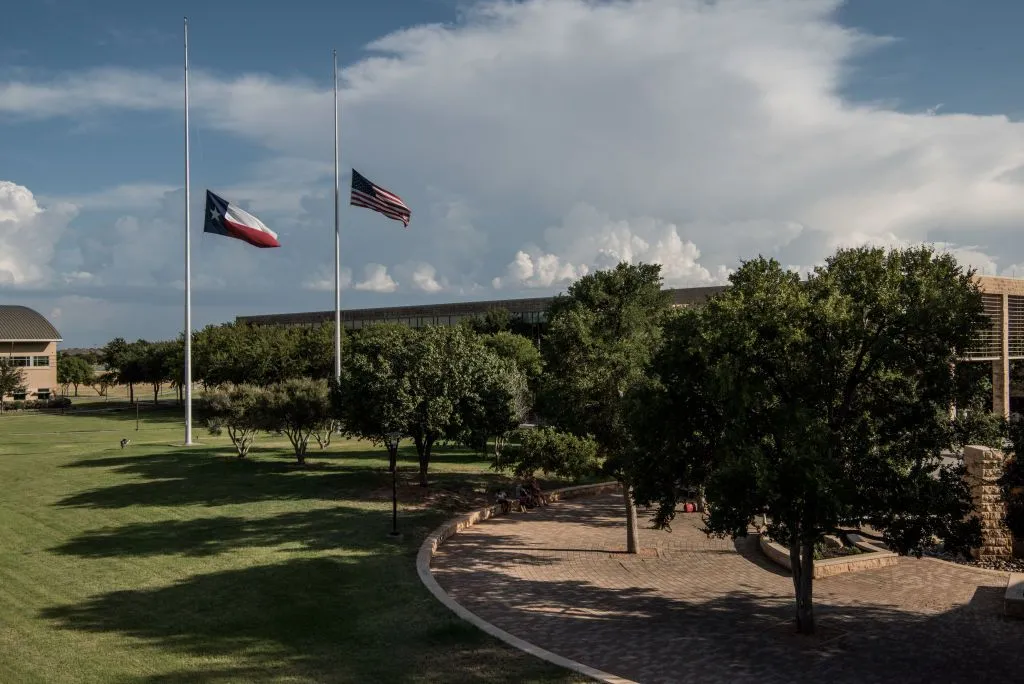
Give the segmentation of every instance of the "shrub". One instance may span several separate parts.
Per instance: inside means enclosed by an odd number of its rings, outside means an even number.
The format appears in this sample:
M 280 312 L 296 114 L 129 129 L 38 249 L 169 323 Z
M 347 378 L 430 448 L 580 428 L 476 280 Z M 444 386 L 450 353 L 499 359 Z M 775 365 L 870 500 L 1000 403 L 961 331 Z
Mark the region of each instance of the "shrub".
M 519 478 L 532 474 L 537 470 L 576 481 L 599 471 L 598 444 L 590 437 L 580 437 L 548 427 L 532 429 L 521 429 L 514 432 L 509 444 L 496 459 L 494 467 L 499 470 L 510 471 Z
M 207 427 L 211 435 L 219 435 L 226 429 L 239 458 L 244 458 L 248 453 L 264 419 L 261 414 L 263 390 L 250 385 L 238 385 L 210 390 L 203 393 L 196 405 L 199 423 Z
M 257 414 L 262 428 L 271 431 L 286 435 L 293 447 L 295 456 L 299 464 L 304 464 L 309 440 L 313 433 L 327 425 L 331 419 L 331 407 L 327 382 L 323 380 L 314 380 L 303 378 L 294 378 L 272 385 L 262 394 Z

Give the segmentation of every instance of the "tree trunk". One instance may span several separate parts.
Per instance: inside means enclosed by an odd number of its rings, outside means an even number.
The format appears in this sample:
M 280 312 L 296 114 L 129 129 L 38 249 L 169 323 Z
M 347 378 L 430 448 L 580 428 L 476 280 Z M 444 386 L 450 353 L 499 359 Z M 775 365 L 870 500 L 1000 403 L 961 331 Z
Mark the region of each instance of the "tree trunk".
M 158 402 L 158 398 L 159 386 L 154 384 L 153 387 L 154 403 L 154 407 Z
M 432 445 L 435 439 L 428 434 L 426 437 L 421 439 L 417 438 L 416 442 L 419 459 L 419 483 L 421 487 L 428 487 L 428 470 Z
M 134 387 L 133 383 L 129 383 L 129 397 L 130 403 L 134 404 Z
M 814 548 L 813 543 L 802 542 L 795 536 L 790 540 L 789 548 L 792 571 L 792 575 L 796 598 L 796 620 L 798 634 L 813 634 L 815 630 L 813 612 L 812 590 L 813 586 L 813 556 Z
M 79 396 L 79 384 L 75 382 L 74 386 L 75 390 L 74 391 L 74 396 L 77 397 Z
M 632 493 L 632 487 L 623 483 L 623 488 L 626 511 L 626 530 L 627 534 L 626 549 L 627 553 L 634 554 L 639 552 L 638 544 L 639 532 L 636 508 Z

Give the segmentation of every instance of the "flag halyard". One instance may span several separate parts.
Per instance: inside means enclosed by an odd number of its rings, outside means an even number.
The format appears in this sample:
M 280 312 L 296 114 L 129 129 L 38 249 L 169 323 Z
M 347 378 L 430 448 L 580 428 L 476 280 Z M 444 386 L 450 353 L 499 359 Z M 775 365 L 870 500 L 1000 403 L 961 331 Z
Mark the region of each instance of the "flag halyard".
M 232 204 L 207 189 L 204 232 L 222 235 L 238 239 L 260 248 L 271 248 L 280 247 L 277 234 L 266 226 L 260 219 Z
M 398 195 L 373 183 L 353 169 L 352 178 L 350 205 L 371 209 L 378 212 L 394 220 L 401 221 L 407 228 L 411 219 L 411 210 Z

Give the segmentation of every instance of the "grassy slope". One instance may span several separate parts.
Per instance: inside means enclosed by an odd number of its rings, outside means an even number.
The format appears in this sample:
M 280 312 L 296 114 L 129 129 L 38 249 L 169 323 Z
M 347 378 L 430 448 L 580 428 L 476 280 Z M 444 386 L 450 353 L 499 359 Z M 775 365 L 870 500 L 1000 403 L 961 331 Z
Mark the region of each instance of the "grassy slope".
M 144 413 L 141 431 L 135 432 L 134 411 L 109 415 L 6 415 L 0 420 L 0 682 L 337 681 L 341 682 L 570 681 L 569 676 L 489 639 L 452 616 L 422 588 L 413 561 L 421 539 L 446 516 L 498 480 L 477 457 L 457 451 L 441 452 L 432 468 L 434 486 L 428 499 L 412 483 L 416 468 L 406 460 L 400 507 L 401 541 L 390 541 L 390 482 L 383 451 L 362 443 L 341 442 L 320 453 L 314 445 L 311 466 L 299 470 L 285 457 L 285 441 L 263 436 L 251 461 L 237 461 L 225 440 L 201 435 L 202 445 L 187 450 L 173 444 L 181 439 L 180 417 L 173 412 Z M 123 452 L 117 444 L 123 435 L 135 442 Z

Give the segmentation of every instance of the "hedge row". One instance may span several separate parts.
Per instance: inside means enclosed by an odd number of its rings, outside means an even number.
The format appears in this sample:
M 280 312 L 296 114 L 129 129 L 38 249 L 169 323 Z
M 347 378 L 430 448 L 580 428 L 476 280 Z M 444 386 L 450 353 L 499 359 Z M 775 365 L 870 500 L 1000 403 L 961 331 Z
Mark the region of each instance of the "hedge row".
M 56 397 L 48 400 L 26 400 L 4 401 L 3 406 L 4 411 L 12 410 L 16 411 L 30 409 L 64 409 L 70 407 L 72 403 L 70 398 L 66 397 Z

